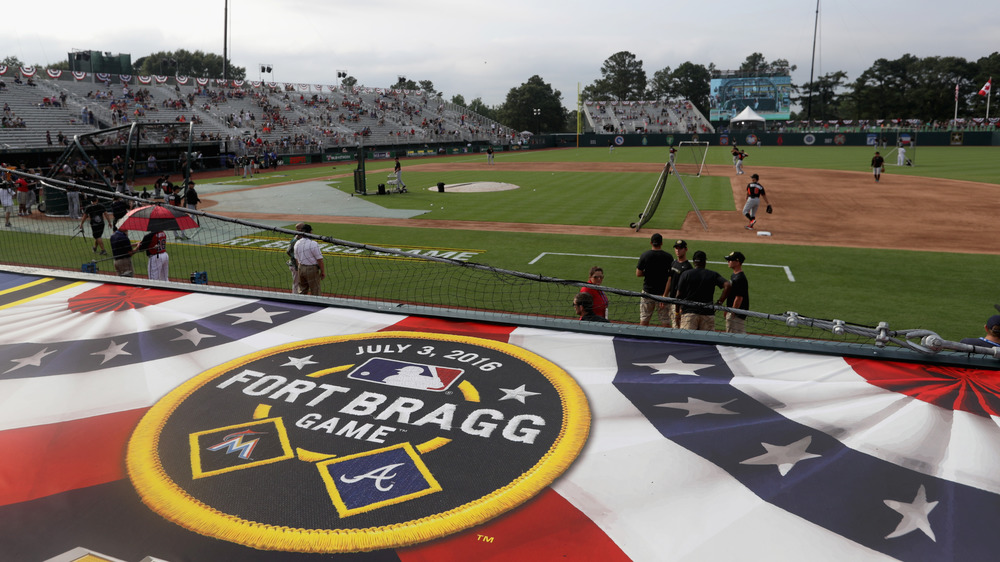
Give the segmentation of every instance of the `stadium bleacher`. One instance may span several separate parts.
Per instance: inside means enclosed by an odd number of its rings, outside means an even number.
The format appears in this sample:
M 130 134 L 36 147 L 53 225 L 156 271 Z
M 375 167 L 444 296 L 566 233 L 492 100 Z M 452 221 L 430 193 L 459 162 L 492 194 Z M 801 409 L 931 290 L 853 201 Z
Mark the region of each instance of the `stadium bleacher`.
M 74 135 L 93 132 L 137 121 L 148 123 L 195 123 L 196 140 L 244 140 L 281 152 L 319 151 L 328 147 L 367 145 L 398 145 L 464 141 L 503 144 L 515 142 L 517 133 L 503 125 L 424 92 L 359 87 L 339 88 L 318 85 L 204 80 L 167 80 L 133 77 L 125 84 L 116 76 L 52 79 L 35 74 L 29 83 L 9 84 L 0 90 L 0 101 L 9 104 L 9 116 L 0 132 L 0 147 L 12 150 L 49 147 L 45 132 L 50 132 L 53 146 L 58 146 L 60 131 L 68 143 Z

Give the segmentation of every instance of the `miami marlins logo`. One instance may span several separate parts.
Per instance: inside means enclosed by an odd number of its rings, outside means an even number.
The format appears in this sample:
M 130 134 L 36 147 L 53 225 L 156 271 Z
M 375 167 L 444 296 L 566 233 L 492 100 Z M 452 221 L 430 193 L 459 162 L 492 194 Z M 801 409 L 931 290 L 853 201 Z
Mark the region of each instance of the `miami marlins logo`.
M 225 436 L 222 442 L 208 448 L 209 451 L 217 451 L 225 449 L 226 454 L 238 453 L 239 458 L 246 460 L 250 459 L 253 451 L 260 440 L 259 438 L 246 440 L 243 439 L 254 435 L 262 435 L 264 432 L 256 432 L 248 429 L 243 431 L 230 434 Z
M 130 439 L 126 461 L 129 476 L 146 505 L 170 521 L 198 533 L 260 549 L 302 552 L 350 552 L 395 548 L 432 540 L 482 523 L 512 509 L 539 493 L 572 464 L 588 437 L 590 414 L 583 392 L 568 374 L 540 356 L 506 343 L 472 337 L 404 332 L 384 332 L 299 341 L 257 352 L 219 366 L 188 380 L 150 408 Z M 232 493 L 236 489 L 257 491 L 252 494 Z

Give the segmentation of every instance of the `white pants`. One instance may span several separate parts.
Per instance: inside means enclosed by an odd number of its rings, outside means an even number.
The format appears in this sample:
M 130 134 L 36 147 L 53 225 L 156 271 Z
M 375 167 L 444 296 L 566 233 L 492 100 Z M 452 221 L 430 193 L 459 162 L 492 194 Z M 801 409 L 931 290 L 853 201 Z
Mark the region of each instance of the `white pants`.
M 752 218 L 756 216 L 760 201 L 760 197 L 756 198 L 748 198 L 744 206 L 743 211 L 744 216 L 749 214 Z
M 169 280 L 169 275 L 168 271 L 169 267 L 169 258 L 167 253 L 163 251 L 163 253 L 151 255 L 148 260 L 148 278 L 151 280 L 160 280 L 165 281 Z

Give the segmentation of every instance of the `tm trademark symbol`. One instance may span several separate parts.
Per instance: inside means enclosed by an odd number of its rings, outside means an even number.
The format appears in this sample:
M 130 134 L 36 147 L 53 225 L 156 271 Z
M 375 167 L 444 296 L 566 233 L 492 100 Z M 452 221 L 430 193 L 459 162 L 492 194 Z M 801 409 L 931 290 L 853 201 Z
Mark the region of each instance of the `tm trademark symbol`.
M 494 541 L 494 537 L 483 535 L 477 534 L 477 541 L 482 542 L 489 543 L 493 543 Z

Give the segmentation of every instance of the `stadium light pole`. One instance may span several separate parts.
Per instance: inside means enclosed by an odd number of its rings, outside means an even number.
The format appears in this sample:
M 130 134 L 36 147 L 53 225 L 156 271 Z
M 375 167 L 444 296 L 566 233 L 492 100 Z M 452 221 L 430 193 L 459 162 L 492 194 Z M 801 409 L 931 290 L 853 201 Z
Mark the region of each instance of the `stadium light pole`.
M 224 34 L 223 41 L 224 39 L 223 60 L 223 79 L 228 81 L 228 66 L 227 62 L 228 56 L 228 0 L 224 0 Z
M 541 109 L 535 107 L 532 111 L 535 118 L 536 124 L 536 134 L 540 134 L 540 128 L 539 124 L 541 112 Z

